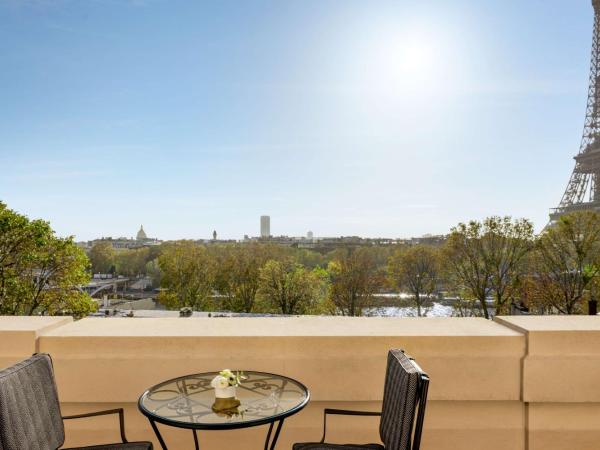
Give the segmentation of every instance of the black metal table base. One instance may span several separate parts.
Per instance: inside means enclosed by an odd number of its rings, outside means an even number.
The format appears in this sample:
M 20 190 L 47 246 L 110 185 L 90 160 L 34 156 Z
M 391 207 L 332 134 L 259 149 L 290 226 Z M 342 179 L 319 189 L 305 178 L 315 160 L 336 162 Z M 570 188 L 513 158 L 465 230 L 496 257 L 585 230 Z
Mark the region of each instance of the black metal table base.
M 284 419 L 279 419 L 281 420 L 276 420 L 270 423 L 265 442 L 264 446 L 264 450 L 275 450 L 278 439 L 283 425 Z M 148 418 L 154 432 L 161 446 L 162 450 L 169 450 L 154 420 Z M 193 429 L 192 431 L 194 440 L 195 450 L 200 450 L 199 441 L 197 434 L 197 430 Z M 273 429 L 276 422 L 277 424 L 274 435 L 273 433 Z
M 267 450 L 274 450 L 281 430 L 284 420 L 285 419 L 280 419 L 277 426 L 273 439 L 271 443 L 270 442 L 271 434 L 273 427 L 275 422 L 271 422 L 269 426 L 269 430 L 266 437 L 264 449 Z
M 153 420 L 149 418 L 148 419 L 158 439 L 162 449 L 164 450 L 168 450 L 166 445 L 154 420 Z

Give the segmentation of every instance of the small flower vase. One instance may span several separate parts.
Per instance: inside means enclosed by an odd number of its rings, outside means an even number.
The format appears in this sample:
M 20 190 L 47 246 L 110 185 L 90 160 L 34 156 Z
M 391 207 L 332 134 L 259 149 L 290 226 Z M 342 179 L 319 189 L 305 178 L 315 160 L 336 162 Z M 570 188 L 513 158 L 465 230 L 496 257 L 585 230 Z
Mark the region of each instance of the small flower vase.
M 230 411 L 236 409 L 241 403 L 236 397 L 236 386 L 230 386 L 223 388 L 215 387 L 215 401 L 212 407 L 212 411 L 217 412 Z
M 229 386 L 224 388 L 216 387 L 215 390 L 215 397 L 218 398 L 235 398 L 236 394 L 236 387 L 234 386 Z

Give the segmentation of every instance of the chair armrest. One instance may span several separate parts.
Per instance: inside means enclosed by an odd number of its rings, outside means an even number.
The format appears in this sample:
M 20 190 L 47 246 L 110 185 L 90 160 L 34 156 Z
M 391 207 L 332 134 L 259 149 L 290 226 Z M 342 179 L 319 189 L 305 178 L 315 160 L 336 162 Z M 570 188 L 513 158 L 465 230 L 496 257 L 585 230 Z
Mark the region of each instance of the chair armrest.
M 125 435 L 124 418 L 124 412 L 123 408 L 118 408 L 116 409 L 106 410 L 80 414 L 65 416 L 62 417 L 63 420 L 75 419 L 92 417 L 97 416 L 113 414 L 118 414 L 119 416 L 120 433 L 123 444 L 128 442 Z
M 363 416 L 381 416 L 381 412 L 373 411 L 365 411 L 347 410 L 326 408 L 324 409 L 323 430 L 323 434 L 322 438 L 320 442 L 322 443 L 325 441 L 327 416 L 328 414 L 335 415 Z

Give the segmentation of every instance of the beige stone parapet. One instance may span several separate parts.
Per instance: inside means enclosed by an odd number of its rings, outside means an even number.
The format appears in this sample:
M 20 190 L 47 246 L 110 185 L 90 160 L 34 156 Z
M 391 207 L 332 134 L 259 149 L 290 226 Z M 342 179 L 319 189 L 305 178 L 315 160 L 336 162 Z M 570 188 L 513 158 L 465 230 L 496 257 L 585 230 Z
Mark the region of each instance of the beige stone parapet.
M 600 358 L 600 316 L 512 316 L 510 317 L 497 317 L 495 321 L 524 334 L 527 339 L 526 353 L 523 362 L 523 399 L 526 405 L 525 416 L 528 441 L 528 450 L 589 450 L 600 449 Z
M 37 351 L 38 337 L 53 329 L 72 322 L 72 317 L 38 317 L 8 316 L 0 316 L 0 367 L 6 367 L 30 356 Z
M 199 318 L 147 319 L 103 318 L 67 322 L 37 335 L 37 350 L 52 354 L 63 412 L 69 413 L 121 406 L 126 409 L 127 433 L 131 439 L 150 439 L 157 443 L 146 419 L 137 411 L 136 400 L 145 389 L 161 381 L 184 374 L 228 368 L 275 372 L 298 379 L 310 388 L 312 396 L 309 407 L 286 421 L 278 448 L 289 448 L 293 442 L 320 439 L 323 407 L 380 410 L 387 351 L 391 348 L 403 348 L 415 358 L 431 377 L 430 391 L 422 450 L 486 449 L 526 450 L 526 409 L 521 399 L 521 365 L 527 347 L 524 333 L 500 324 L 480 319 L 304 317 L 285 318 Z M 108 417 L 82 420 L 67 424 L 68 445 L 118 440 L 117 419 Z M 261 448 L 266 427 L 233 431 L 200 433 L 204 449 L 235 448 L 239 450 Z M 334 441 L 374 442 L 378 440 L 377 420 L 370 418 L 340 418 L 332 419 L 330 439 Z M 162 427 L 171 449 L 193 448 L 190 432 Z M 7 326 L 13 318 L 0 318 L 0 340 L 12 339 Z M 9 351 L 8 346 L 0 348 L 0 356 Z
M 555 402 L 578 403 L 600 402 L 600 392 L 598 388 L 600 377 L 600 316 L 512 316 L 510 317 L 497 317 L 495 322 L 505 325 L 525 334 L 527 338 L 527 347 L 523 367 L 523 401 L 528 402 L 539 402 L 550 403 Z
M 153 435 L 146 420 L 137 410 L 135 402 L 145 389 L 161 381 L 184 374 L 228 368 L 265 371 L 283 374 L 300 380 L 311 389 L 311 403 L 305 410 L 286 421 L 278 448 L 290 448 L 292 442 L 319 439 L 321 431 L 323 407 L 334 407 L 376 410 L 380 408 L 387 351 L 391 348 L 404 348 L 432 377 L 423 449 L 524 449 L 524 408 L 521 399 L 521 361 L 525 352 L 525 339 L 522 333 L 484 319 L 301 317 L 286 318 L 235 318 L 85 319 L 57 328 L 39 339 L 40 350 L 53 356 L 60 396 L 68 412 L 119 404 L 127 409 L 128 431 L 133 437 L 150 439 Z M 205 449 L 229 448 L 246 449 L 259 448 L 266 430 L 260 428 L 227 432 L 201 433 Z M 377 420 L 359 418 L 336 418 L 332 423 L 332 440 L 343 441 L 372 442 L 378 439 Z M 190 448 L 191 438 L 188 432 L 163 427 L 172 448 Z M 70 444 L 79 444 L 88 431 L 93 433 L 93 424 L 70 424 Z
M 135 401 L 144 389 L 163 380 L 185 374 L 225 368 L 255 370 L 284 374 L 300 380 L 310 387 L 313 400 L 342 401 L 364 401 L 381 400 L 387 351 L 391 348 L 402 348 L 415 357 L 433 379 L 445 381 L 431 384 L 429 396 L 433 400 L 520 400 L 520 366 L 526 343 L 522 334 L 492 322 L 481 319 L 434 319 L 314 317 L 292 318 L 84 319 L 54 330 L 40 338 L 40 350 L 53 355 L 62 398 L 66 402 L 76 402 L 83 398 L 96 402 Z M 95 381 L 93 390 L 79 382 L 81 378 Z
M 596 388 L 600 375 L 600 318 L 567 316 L 525 317 L 496 317 L 494 322 L 477 319 L 440 318 L 430 319 L 317 317 L 263 318 L 84 319 L 76 322 L 64 317 L 0 317 L 0 366 L 7 366 L 39 350 L 52 354 L 64 414 L 120 406 L 126 409 L 127 432 L 131 439 L 150 439 L 157 443 L 145 418 L 137 411 L 136 400 L 143 390 L 159 381 L 189 373 L 229 368 L 269 371 L 295 377 L 311 388 L 312 400 L 305 410 L 286 421 L 278 448 L 289 448 L 292 442 L 319 439 L 323 407 L 378 410 L 381 402 L 386 351 L 393 347 L 405 348 L 432 377 L 422 449 L 427 450 L 485 449 L 546 450 L 600 450 L 600 394 Z M 85 419 L 67 425 L 68 445 L 117 441 L 116 418 Z M 204 449 L 236 448 L 241 450 L 261 447 L 265 430 L 261 428 L 201 434 Z M 336 418 L 331 424 L 331 440 L 369 442 L 378 440 L 376 419 Z M 171 448 L 183 450 L 192 446 L 190 433 L 162 427 Z

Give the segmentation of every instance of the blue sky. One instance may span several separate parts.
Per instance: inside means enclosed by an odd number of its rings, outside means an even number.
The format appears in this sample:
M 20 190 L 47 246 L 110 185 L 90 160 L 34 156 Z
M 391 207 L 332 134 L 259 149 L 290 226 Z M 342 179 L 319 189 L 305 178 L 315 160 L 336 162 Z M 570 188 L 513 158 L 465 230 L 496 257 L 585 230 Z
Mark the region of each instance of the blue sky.
M 593 13 L 589 0 L 368 1 L 346 0 L 180 2 L 155 0 L 24 1 L 0 0 L 0 199 L 21 213 L 49 220 L 58 233 L 86 240 L 101 236 L 133 236 L 142 222 L 149 235 L 165 239 L 209 237 L 214 228 L 223 239 L 259 234 L 259 215 L 270 214 L 273 234 L 330 236 L 347 235 L 405 237 L 443 233 L 460 221 L 500 214 L 531 218 L 539 231 L 546 223 L 548 209 L 557 205 L 566 185 L 579 144 L 586 100 Z

